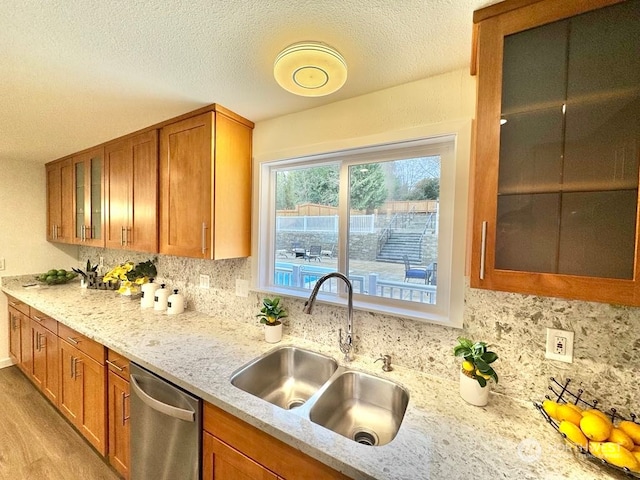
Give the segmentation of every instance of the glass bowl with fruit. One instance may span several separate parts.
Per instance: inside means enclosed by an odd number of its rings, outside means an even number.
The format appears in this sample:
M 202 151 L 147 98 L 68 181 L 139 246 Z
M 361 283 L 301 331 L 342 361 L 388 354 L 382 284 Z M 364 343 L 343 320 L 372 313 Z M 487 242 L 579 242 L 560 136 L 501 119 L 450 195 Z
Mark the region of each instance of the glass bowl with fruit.
M 552 377 L 549 389 L 554 395 L 546 395 L 544 402 L 533 402 L 543 416 L 565 439 L 571 446 L 575 448 L 588 459 L 599 463 L 607 467 L 624 472 L 628 477 L 640 479 L 640 426 L 634 413 L 629 413 L 628 417 L 624 416 L 615 408 L 603 409 L 597 400 L 588 401 L 583 398 L 584 390 L 573 391 L 568 388 L 571 380 L 567 378 L 563 385 Z
M 35 277 L 37 281 L 47 285 L 54 285 L 65 284 L 73 280 L 77 277 L 76 273 L 72 271 L 68 271 L 64 269 L 52 269 L 47 272 L 40 274 Z

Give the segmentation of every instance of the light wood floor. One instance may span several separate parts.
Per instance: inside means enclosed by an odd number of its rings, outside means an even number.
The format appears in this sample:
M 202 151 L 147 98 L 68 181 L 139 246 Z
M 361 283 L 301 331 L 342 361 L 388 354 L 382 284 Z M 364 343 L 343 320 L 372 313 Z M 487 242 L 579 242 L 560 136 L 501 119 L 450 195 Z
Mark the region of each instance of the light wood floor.
M 0 369 L 0 480 L 116 480 L 120 478 L 91 447 L 87 444 L 73 428 L 37 390 L 16 366 Z

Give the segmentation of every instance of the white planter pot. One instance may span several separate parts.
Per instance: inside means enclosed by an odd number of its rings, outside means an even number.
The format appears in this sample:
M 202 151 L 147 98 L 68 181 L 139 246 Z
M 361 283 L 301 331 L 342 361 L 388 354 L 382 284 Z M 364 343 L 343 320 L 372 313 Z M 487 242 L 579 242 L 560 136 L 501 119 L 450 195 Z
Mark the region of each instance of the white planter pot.
M 277 343 L 281 341 L 282 337 L 282 323 L 276 325 L 264 325 L 265 341 L 269 343 Z
M 486 406 L 488 402 L 490 387 L 489 386 L 481 387 L 477 380 L 467 377 L 461 370 L 460 375 L 460 394 L 464 401 L 476 406 Z

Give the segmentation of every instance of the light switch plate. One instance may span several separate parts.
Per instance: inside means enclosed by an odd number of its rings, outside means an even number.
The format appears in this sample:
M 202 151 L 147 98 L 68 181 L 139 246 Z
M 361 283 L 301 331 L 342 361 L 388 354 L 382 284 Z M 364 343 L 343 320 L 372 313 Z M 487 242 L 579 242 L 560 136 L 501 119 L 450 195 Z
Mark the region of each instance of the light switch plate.
M 203 289 L 209 289 L 210 287 L 210 276 L 208 275 L 200 274 L 199 281 L 199 287 Z
M 574 332 L 557 329 L 547 328 L 546 349 L 545 358 L 569 363 L 573 363 L 573 354 Z

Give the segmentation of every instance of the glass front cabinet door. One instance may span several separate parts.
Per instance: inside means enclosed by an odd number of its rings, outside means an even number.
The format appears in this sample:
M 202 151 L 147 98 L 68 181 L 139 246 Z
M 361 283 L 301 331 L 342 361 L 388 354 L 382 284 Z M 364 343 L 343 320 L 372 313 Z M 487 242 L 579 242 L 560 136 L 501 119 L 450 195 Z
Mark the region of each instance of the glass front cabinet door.
M 474 181 L 471 287 L 633 305 L 640 305 L 638 249 L 638 187 L 640 147 L 640 0 L 533 1 L 522 7 L 508 10 L 513 3 L 509 1 L 475 12 L 476 56 L 474 67 L 477 73 L 478 89 Z
M 104 246 L 103 227 L 103 148 L 98 148 L 91 151 L 73 157 L 74 185 L 74 196 L 73 200 L 74 214 L 74 243 L 96 246 Z

